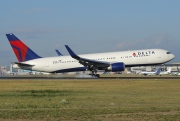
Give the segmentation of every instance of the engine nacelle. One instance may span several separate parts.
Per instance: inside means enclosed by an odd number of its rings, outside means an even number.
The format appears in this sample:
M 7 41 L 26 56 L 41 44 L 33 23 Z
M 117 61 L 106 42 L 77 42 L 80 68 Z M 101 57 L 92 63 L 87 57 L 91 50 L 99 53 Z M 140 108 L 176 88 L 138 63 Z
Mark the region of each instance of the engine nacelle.
M 125 66 L 123 62 L 117 62 L 119 63 L 114 63 L 110 65 L 107 69 L 109 71 L 115 72 L 120 71 L 124 71 L 125 70 Z

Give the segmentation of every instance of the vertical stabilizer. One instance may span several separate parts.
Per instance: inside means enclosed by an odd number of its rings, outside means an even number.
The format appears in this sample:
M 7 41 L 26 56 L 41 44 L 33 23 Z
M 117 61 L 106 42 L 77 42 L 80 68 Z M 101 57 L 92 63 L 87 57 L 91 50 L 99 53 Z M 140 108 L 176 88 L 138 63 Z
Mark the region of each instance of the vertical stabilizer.
M 159 68 L 156 72 L 156 73 L 154 74 L 159 75 L 161 71 L 161 68 Z
M 40 58 L 42 58 L 34 52 L 19 39 L 14 35 L 12 34 L 6 34 L 7 37 L 14 52 L 19 62 L 22 62 L 35 59 Z

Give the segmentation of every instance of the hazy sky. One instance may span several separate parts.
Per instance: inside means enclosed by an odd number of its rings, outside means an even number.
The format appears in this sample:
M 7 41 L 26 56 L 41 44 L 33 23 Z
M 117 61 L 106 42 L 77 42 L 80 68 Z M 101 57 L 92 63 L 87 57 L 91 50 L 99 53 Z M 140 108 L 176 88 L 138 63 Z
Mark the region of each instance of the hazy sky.
M 8 33 L 13 33 L 39 55 L 43 57 L 52 56 L 57 56 L 55 49 L 58 49 L 63 55 L 68 55 L 64 45 L 67 44 L 78 54 L 113 51 L 159 48 L 171 51 L 176 57 L 172 62 L 180 62 L 180 57 L 179 53 L 180 49 L 180 0 L 0 0 L 0 42 L 1 40 L 0 49 L 0 65 L 9 65 L 10 62 L 15 62 L 17 60 L 5 35 Z

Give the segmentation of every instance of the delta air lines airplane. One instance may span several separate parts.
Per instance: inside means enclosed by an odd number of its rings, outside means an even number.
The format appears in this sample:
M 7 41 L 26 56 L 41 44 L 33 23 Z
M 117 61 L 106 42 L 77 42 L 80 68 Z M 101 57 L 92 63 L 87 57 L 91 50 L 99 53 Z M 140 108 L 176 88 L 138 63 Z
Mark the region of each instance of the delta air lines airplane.
M 45 57 L 42 57 L 38 55 L 27 46 L 19 39 L 14 35 L 12 34 L 6 34 L 7 37 L 17 58 L 18 62 L 14 62 L 13 67 L 23 69 L 37 71 L 52 73 L 74 72 L 75 71 L 84 71 L 88 70 L 91 71 L 93 76 L 95 76 L 99 77 L 98 73 L 97 75 L 97 70 L 111 71 L 113 72 L 124 71 L 125 67 L 140 66 L 152 65 L 161 64 L 168 62 L 174 58 L 175 56 L 168 51 L 167 50 L 159 49 L 152 49 L 138 50 L 126 51 L 114 52 L 100 53 L 88 54 L 78 55 L 73 52 L 69 47 L 68 45 L 65 45 L 66 48 L 70 55 L 70 56 Z

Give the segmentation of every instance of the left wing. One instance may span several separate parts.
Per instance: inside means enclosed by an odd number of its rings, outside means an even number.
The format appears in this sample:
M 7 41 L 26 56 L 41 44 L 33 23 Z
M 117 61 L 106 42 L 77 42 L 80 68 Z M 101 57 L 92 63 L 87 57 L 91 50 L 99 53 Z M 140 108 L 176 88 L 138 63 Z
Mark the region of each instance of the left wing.
M 72 58 L 73 58 L 79 61 L 80 64 L 84 65 L 84 66 L 89 68 L 90 69 L 97 68 L 95 69 L 102 68 L 106 68 L 110 66 L 111 64 L 108 62 L 100 61 L 89 59 L 84 58 L 80 57 L 73 52 L 68 46 L 69 45 L 65 45 L 65 46 Z

